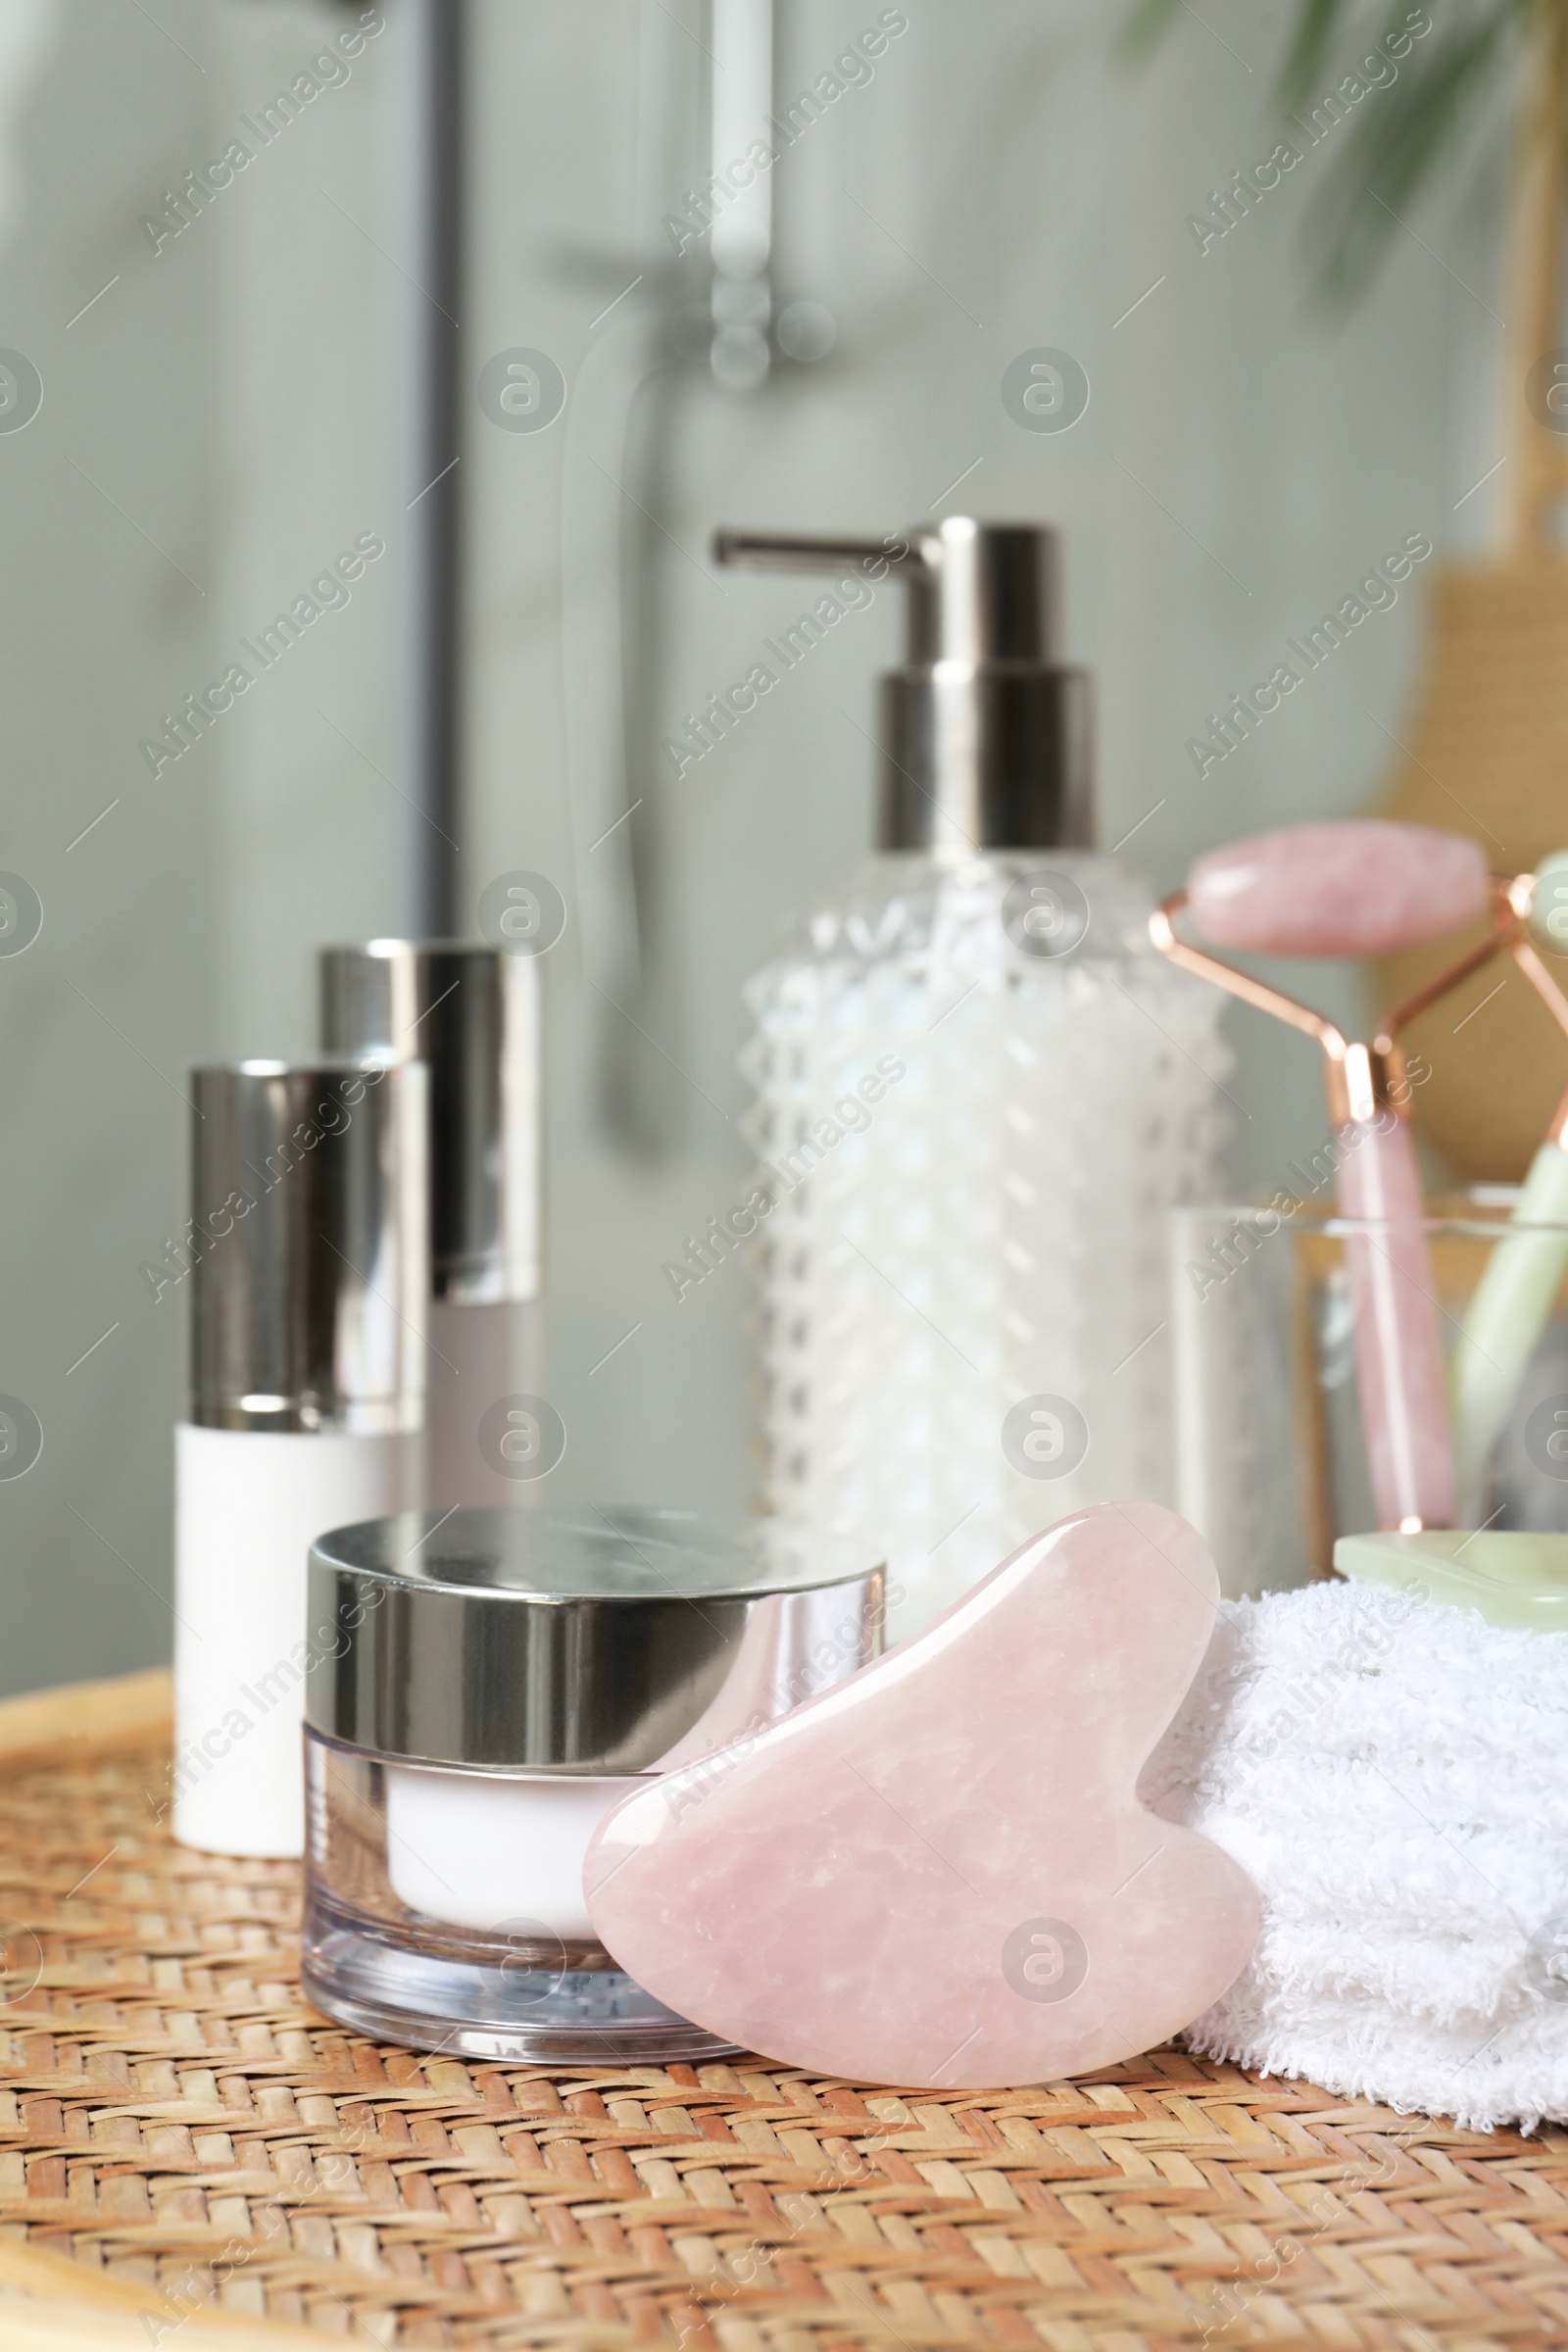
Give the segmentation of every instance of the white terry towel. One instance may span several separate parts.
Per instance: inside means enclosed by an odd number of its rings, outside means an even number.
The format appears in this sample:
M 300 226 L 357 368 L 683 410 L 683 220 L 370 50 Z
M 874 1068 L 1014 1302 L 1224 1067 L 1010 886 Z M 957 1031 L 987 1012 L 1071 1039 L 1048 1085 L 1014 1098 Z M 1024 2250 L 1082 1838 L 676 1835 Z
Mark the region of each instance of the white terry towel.
M 1262 1932 L 1248 1971 L 1185 2036 L 1195 2051 L 1478 2129 L 1568 2118 L 1568 1635 L 1494 1629 L 1476 1613 L 1384 1590 L 1326 1584 L 1222 1605 L 1209 1651 L 1181 1712 L 1143 1774 L 1142 1792 L 1156 1811 L 1208 1836 L 1247 1869 L 1262 1895 Z

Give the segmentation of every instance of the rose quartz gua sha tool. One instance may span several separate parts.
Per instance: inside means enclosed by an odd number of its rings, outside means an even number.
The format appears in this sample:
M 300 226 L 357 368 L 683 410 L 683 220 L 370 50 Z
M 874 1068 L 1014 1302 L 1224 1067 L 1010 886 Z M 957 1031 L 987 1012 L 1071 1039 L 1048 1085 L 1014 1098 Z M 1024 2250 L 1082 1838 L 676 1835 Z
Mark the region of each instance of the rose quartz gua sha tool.
M 586 1853 L 583 1885 L 596 1931 L 617 1960 L 666 2004 L 729 2040 L 790 2066 L 901 2086 L 986 2088 L 1033 2082 L 1118 2062 L 1163 2040 L 1214 2002 L 1245 1966 L 1257 1933 L 1258 1899 L 1245 1872 L 1212 1842 L 1149 1813 L 1135 1794 L 1138 1773 L 1181 1701 L 1207 1646 L 1219 1591 L 1214 1566 L 1196 1531 L 1167 1509 L 1140 1502 L 1096 1506 L 1037 1535 L 929 1625 L 841 1686 L 762 1731 L 662 1776 L 606 1817 Z
M 1174 962 L 1314 1037 L 1324 1050 L 1330 1113 L 1341 1153 L 1337 1178 L 1340 1208 L 1347 1217 L 1376 1229 L 1346 1238 L 1362 1424 L 1379 1526 L 1410 1533 L 1455 1525 L 1457 1505 L 1440 1318 L 1430 1254 L 1422 1227 L 1424 1201 L 1408 1119 L 1408 1083 L 1396 1038 L 1408 1021 L 1511 941 L 1519 920 L 1506 884 L 1492 884 L 1480 845 L 1464 837 L 1388 821 L 1344 820 L 1256 835 L 1209 853 L 1193 865 L 1187 891 L 1173 895 L 1150 920 L 1153 943 Z M 1180 938 L 1173 919 L 1184 906 L 1213 945 L 1265 954 L 1326 957 L 1382 955 L 1466 927 L 1486 913 L 1491 896 L 1494 933 L 1387 1016 L 1371 1044 L 1349 1042 L 1328 1018 Z

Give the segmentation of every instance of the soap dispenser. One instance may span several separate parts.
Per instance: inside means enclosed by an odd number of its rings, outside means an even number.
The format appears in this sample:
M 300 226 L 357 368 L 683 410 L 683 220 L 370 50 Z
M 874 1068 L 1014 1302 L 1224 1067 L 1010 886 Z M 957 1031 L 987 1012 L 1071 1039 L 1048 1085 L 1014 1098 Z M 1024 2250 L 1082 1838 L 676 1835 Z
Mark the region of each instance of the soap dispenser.
M 1058 657 L 1057 541 L 1051 529 L 952 516 L 885 544 L 719 532 L 715 558 L 737 567 L 858 573 L 907 587 L 907 662 L 881 680 L 878 852 L 856 879 L 801 921 L 746 991 L 756 1029 L 741 1061 L 757 1092 L 747 1130 L 761 1166 L 739 1226 L 756 1226 L 765 1506 L 875 1545 L 890 1566 L 890 1635 L 911 1633 L 1042 1525 L 1100 1501 L 1174 1499 L 1168 1325 L 1170 1208 L 1215 1193 L 1224 1131 L 1218 1092 L 1229 1065 L 1214 1004 L 1150 947 L 1150 894 L 1094 842 L 1092 681 Z

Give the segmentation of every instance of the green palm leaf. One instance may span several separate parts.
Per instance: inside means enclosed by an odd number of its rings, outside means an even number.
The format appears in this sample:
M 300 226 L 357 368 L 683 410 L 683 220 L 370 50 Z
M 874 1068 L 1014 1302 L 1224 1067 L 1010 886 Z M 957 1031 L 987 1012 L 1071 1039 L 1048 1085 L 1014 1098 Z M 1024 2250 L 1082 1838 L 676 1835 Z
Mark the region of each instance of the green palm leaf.
M 1398 81 L 1368 98 L 1362 118 L 1353 125 L 1346 151 L 1309 209 L 1303 231 L 1319 293 L 1332 305 L 1347 306 L 1365 292 L 1381 266 L 1406 208 L 1421 195 L 1459 141 L 1507 56 L 1512 34 L 1530 13 L 1515 0 L 1499 0 L 1446 33 L 1435 32 L 1404 61 Z
M 1386 256 L 1404 210 L 1425 191 L 1457 147 L 1489 91 L 1519 49 L 1539 14 L 1540 0 L 1459 0 L 1399 60 L 1396 80 L 1366 95 L 1308 215 L 1303 232 L 1316 291 L 1332 305 L 1346 307 L 1365 292 Z M 1284 118 L 1322 102 L 1341 79 L 1333 62 L 1352 20 L 1351 0 L 1298 0 L 1294 29 L 1271 97 Z M 1120 37 L 1123 54 L 1137 61 L 1149 55 L 1164 35 L 1185 0 L 1138 0 Z M 1377 46 L 1408 30 L 1409 0 L 1394 0 L 1382 18 Z
M 1329 54 L 1348 0 L 1301 0 L 1294 36 L 1278 77 L 1274 95 L 1276 105 L 1287 114 L 1315 94 L 1323 77 Z
M 1181 5 L 1181 0 L 1138 0 L 1122 28 L 1117 45 L 1122 55 L 1130 62 L 1140 62 L 1151 53 L 1163 37 Z

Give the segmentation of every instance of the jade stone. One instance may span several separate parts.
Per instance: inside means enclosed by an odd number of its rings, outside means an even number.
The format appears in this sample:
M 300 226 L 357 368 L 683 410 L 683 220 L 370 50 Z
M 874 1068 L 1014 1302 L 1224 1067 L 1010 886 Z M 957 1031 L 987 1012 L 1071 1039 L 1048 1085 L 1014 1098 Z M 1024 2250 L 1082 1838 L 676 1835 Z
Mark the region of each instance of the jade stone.
M 1550 1631 L 1568 1629 L 1568 1534 L 1487 1530 L 1478 1531 L 1431 1530 L 1408 1535 L 1384 1532 L 1341 1537 L 1335 1544 L 1334 1566 L 1348 1581 L 1412 1591 L 1427 1598 L 1476 1610 L 1494 1626 Z

